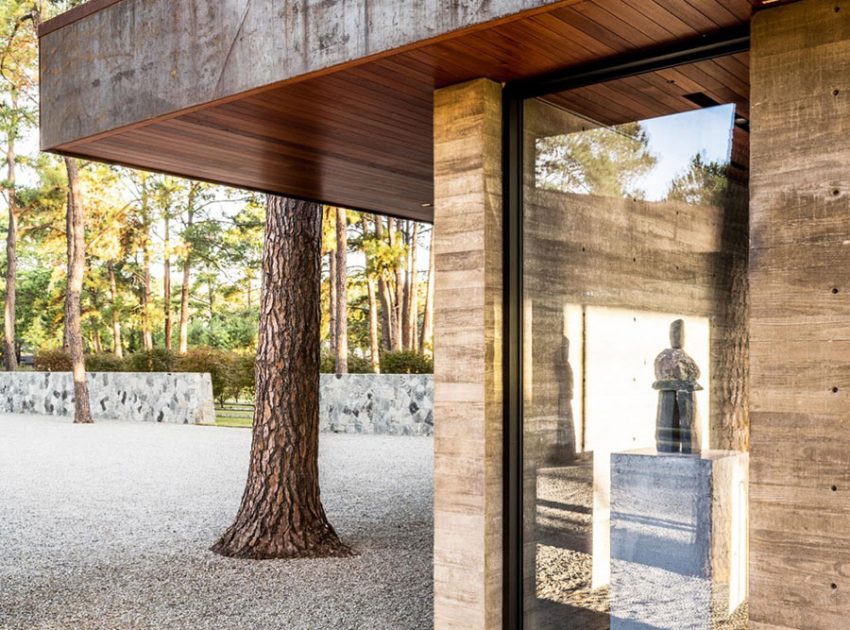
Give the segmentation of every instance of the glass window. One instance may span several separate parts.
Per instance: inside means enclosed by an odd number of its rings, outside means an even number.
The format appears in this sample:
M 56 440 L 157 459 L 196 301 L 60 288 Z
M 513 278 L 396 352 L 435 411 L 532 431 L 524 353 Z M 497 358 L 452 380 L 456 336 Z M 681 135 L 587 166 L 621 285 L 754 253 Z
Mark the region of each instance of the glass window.
M 743 53 L 528 100 L 524 103 L 523 190 L 523 605 L 526 628 L 672 628 L 746 628 L 748 423 L 747 410 L 748 117 L 747 56 Z

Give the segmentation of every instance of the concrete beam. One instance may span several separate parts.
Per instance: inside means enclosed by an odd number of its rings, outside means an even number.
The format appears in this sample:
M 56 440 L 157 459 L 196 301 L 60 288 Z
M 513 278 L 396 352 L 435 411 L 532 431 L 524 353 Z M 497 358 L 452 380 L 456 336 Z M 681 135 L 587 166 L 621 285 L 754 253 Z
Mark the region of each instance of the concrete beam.
M 300 78 L 445 36 L 454 32 L 513 17 L 517 13 L 564 2 L 549 0 L 425 0 L 410 2 L 391 0 L 122 0 L 102 3 L 102 8 L 55 29 L 45 28 L 41 40 L 41 147 L 47 150 L 119 128 L 170 115 L 250 91 Z

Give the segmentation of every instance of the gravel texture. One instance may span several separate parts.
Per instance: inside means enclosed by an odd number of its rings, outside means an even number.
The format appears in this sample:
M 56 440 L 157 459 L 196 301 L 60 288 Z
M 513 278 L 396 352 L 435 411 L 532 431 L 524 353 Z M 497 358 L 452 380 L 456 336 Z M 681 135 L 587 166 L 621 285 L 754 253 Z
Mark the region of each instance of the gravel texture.
M 358 558 L 340 560 L 254 561 L 224 559 L 207 550 L 231 521 L 238 506 L 247 469 L 250 431 L 242 429 L 101 422 L 91 426 L 73 426 L 67 419 L 0 415 L 0 629 L 123 629 L 127 628 L 204 629 L 405 629 L 432 627 L 432 440 L 428 438 L 322 434 L 320 460 L 324 506 L 341 537 L 361 553 Z

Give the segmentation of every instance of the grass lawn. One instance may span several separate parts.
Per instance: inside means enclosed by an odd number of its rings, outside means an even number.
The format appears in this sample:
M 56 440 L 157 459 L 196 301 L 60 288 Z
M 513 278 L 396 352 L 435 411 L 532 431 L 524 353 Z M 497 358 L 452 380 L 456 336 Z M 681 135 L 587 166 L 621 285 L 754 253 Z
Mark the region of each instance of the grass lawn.
M 253 404 L 249 402 L 226 401 L 224 405 L 216 404 L 216 420 L 215 425 L 225 427 L 248 428 L 252 427 L 253 409 Z

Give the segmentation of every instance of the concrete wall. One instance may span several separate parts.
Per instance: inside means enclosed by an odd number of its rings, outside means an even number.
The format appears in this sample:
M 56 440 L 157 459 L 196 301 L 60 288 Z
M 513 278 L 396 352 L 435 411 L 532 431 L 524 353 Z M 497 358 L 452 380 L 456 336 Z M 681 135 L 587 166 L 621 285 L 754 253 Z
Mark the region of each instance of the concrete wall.
M 106 419 L 187 424 L 208 424 L 216 422 L 211 381 L 209 374 L 183 373 L 117 373 L 91 373 L 87 375 L 92 413 L 95 419 Z M 70 373 L 54 372 L 1 372 L 0 377 L 0 413 L 28 413 L 59 416 L 73 416 L 73 382 Z
M 47 148 L 137 122 L 174 113 L 184 109 L 371 56 L 538 7 L 554 4 L 553 0 L 419 0 L 413 3 L 396 0 L 333 0 L 320 2 L 299 0 L 123 0 L 44 36 L 41 41 L 41 144 Z M 84 81 L 79 69 L 84 67 L 89 80 Z
M 433 399 L 433 375 L 398 375 L 352 374 L 339 376 L 324 373 L 321 377 L 320 417 L 321 430 L 340 433 L 366 433 L 398 435 L 432 435 L 434 428 Z
M 751 577 L 750 630 L 785 629 L 823 630 L 849 627 L 850 609 L 850 432 L 847 427 L 850 392 L 850 166 L 850 4 L 842 1 L 808 0 L 758 12 L 753 19 L 751 59 L 752 108 L 751 217 L 751 373 Z
M 488 80 L 479 80 L 440 90 L 435 94 L 435 211 L 434 242 L 436 262 L 435 327 L 435 508 L 434 599 L 436 628 L 474 630 L 501 628 L 502 590 L 502 449 L 503 420 L 502 373 L 502 275 L 501 86 Z

